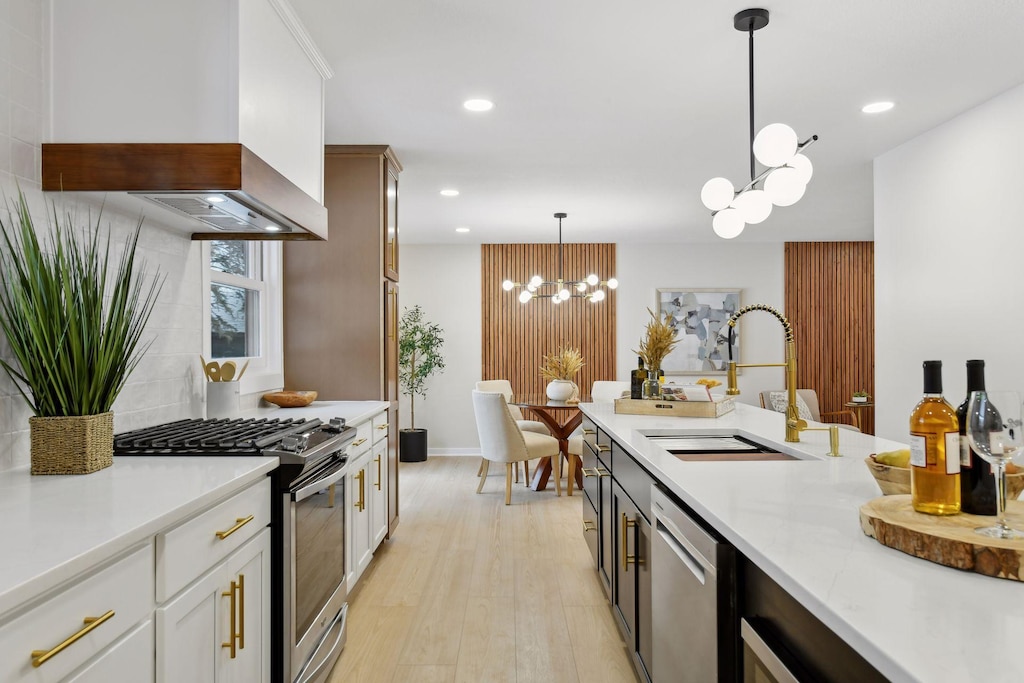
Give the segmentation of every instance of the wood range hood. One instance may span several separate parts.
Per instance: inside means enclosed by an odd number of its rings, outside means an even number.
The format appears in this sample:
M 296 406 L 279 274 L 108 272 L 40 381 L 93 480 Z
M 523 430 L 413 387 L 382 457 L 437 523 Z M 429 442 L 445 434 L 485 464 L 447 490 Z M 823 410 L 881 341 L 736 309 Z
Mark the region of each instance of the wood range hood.
M 121 202 L 121 196 L 154 203 L 171 212 L 190 231 L 192 240 L 326 240 L 328 232 L 326 208 L 243 145 L 236 143 L 54 143 L 42 145 L 42 191 L 73 193 L 107 193 L 107 202 L 131 208 L 132 202 Z

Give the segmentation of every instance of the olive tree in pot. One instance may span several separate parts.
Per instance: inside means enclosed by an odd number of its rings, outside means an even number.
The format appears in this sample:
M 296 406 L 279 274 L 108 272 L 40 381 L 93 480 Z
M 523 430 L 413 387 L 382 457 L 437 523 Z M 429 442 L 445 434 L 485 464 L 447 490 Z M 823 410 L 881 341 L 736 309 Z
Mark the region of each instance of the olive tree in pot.
M 45 242 L 40 239 L 24 194 L 20 194 L 17 202 L 7 207 L 8 220 L 0 215 L 0 324 L 13 360 L 0 359 L 0 364 L 35 414 L 29 418 L 31 474 L 86 474 L 112 465 L 113 423 L 112 405 L 151 342 L 142 343 L 142 334 L 163 283 L 162 276 L 149 277 L 134 257 L 141 223 L 129 237 L 119 257 L 113 258 L 109 233 L 102 239 L 98 217 L 94 226 L 78 227 L 72 214 L 60 215 L 54 204 Z
M 421 306 L 405 309 L 400 320 L 399 343 L 399 376 L 402 392 L 410 397 L 410 428 L 399 430 L 399 454 L 401 462 L 421 462 L 427 460 L 427 430 L 415 428 L 415 395 L 426 397 L 428 377 L 445 369 L 445 365 L 441 350 L 444 343 L 442 328 L 436 324 L 424 321 Z

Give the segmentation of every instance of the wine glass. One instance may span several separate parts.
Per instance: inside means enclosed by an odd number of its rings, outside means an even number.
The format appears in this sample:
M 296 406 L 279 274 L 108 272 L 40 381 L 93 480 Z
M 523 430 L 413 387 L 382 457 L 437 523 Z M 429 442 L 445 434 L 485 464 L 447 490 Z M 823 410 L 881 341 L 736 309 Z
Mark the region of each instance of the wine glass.
M 1024 402 L 1020 393 L 1013 391 L 976 391 L 971 394 L 966 417 L 966 432 L 972 448 L 985 460 L 991 463 L 996 480 L 996 496 L 998 520 L 994 526 L 975 529 L 977 533 L 994 538 L 1011 539 L 1023 539 L 1024 534 L 1008 526 L 1005 516 L 1006 500 L 1005 468 L 1008 461 L 1014 458 L 1024 447 L 1024 423 L 1022 419 L 1022 406 Z

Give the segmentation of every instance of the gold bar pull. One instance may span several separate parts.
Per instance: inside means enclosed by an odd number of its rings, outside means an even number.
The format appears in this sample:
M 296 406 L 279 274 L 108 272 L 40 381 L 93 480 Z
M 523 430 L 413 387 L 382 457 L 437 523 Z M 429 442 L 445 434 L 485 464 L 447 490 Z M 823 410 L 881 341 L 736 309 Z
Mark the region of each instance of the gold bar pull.
M 367 438 L 364 437 L 353 442 L 352 443 L 351 445 L 353 448 L 361 445 L 367 441 Z
M 384 423 L 382 424 L 377 426 L 376 429 L 379 430 L 385 430 L 389 427 L 389 423 Z
M 239 573 L 238 580 L 238 610 L 239 628 L 237 636 L 239 649 L 244 649 L 245 645 L 245 603 L 244 580 L 244 575 Z
M 592 531 L 596 531 L 597 527 L 596 523 L 591 520 L 583 520 L 583 528 L 584 532 Z
M 215 535 L 222 541 L 237 531 L 242 527 L 254 519 L 254 515 L 249 515 L 248 517 L 240 518 L 236 518 L 236 524 L 228 530 L 215 532 Z
M 628 572 L 628 565 L 637 563 L 635 555 L 628 553 L 628 529 L 637 525 L 636 521 L 629 519 L 625 513 L 622 513 L 621 521 L 622 541 L 622 564 L 624 572 Z
M 582 433 L 585 435 L 591 435 L 596 434 L 596 430 L 592 430 L 587 428 L 583 428 Z
M 365 507 L 365 470 L 360 470 L 354 477 L 359 480 L 359 496 L 355 506 L 359 511 L 363 511 Z
M 610 447 L 602 444 L 597 445 L 597 451 L 600 452 L 608 452 L 612 449 Z
M 234 659 L 237 655 L 236 642 L 237 621 L 236 616 L 236 610 L 237 604 L 236 599 L 237 583 L 233 580 L 230 585 L 230 590 L 222 593 L 222 597 L 230 597 L 230 613 L 229 636 L 229 641 L 222 644 L 222 648 L 230 648 L 230 658 Z
M 382 472 L 381 468 L 382 464 L 381 465 L 382 458 L 379 454 L 375 459 L 376 464 L 377 468 L 377 479 L 375 483 L 376 488 L 379 492 L 381 489 L 381 478 Z
M 582 473 L 585 478 L 594 477 L 600 476 L 598 472 L 597 468 L 587 468 L 583 467 L 585 468 L 581 468 Z
M 115 612 L 111 610 L 98 617 L 86 617 L 83 619 L 84 627 L 50 650 L 37 650 L 31 651 L 32 662 L 32 666 L 37 668 L 98 627 L 115 616 Z
M 606 477 L 611 476 L 610 472 L 608 472 L 605 468 L 601 467 L 597 467 L 596 470 L 598 474 L 599 477 Z

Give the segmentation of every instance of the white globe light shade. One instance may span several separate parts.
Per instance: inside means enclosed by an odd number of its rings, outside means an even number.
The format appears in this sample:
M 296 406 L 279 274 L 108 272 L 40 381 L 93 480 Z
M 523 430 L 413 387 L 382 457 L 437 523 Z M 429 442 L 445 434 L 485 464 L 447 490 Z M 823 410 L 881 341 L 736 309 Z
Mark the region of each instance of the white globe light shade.
M 506 280 L 502 282 L 502 287 L 504 291 L 511 291 L 514 287 L 514 283 L 510 280 Z
M 713 219 L 713 228 L 715 233 L 720 237 L 726 239 L 731 239 L 739 235 L 743 230 L 745 226 L 745 222 L 737 209 L 732 208 L 728 208 L 718 212 Z
M 774 170 L 766 178 L 764 182 L 764 190 L 774 205 L 781 206 L 790 206 L 801 199 L 806 189 L 806 184 L 801 181 L 800 172 L 796 169 L 787 167 Z
M 586 283 L 591 286 L 595 286 L 599 284 L 599 279 L 597 275 L 592 273 L 586 277 Z
M 564 288 L 559 291 L 558 295 L 559 299 L 564 300 L 562 301 L 569 299 L 571 295 L 570 291 L 566 288 Z
M 520 302 L 524 304 L 529 302 L 532 298 L 532 294 L 528 291 L 522 291 L 518 297 Z
M 769 167 L 777 167 L 785 164 L 797 153 L 798 139 L 794 130 L 786 124 L 774 123 L 763 128 L 756 136 L 753 145 L 753 152 L 758 161 Z
M 530 280 L 529 284 L 536 288 L 540 287 L 543 282 L 543 278 L 538 275 L 534 275 Z
M 577 291 L 582 292 L 586 291 L 587 287 L 587 283 L 585 282 L 580 282 L 575 285 L 577 286 L 576 287 Z
M 537 291 L 537 287 L 535 287 L 532 283 L 528 283 L 526 286 L 526 288 L 530 294 Z
M 757 224 L 763 222 L 770 214 L 772 210 L 772 202 L 762 190 L 751 189 L 738 196 L 732 203 L 732 207 L 739 211 L 745 222 L 751 224 Z
M 727 179 L 722 177 L 715 177 L 706 182 L 701 191 L 701 199 L 704 205 L 711 211 L 717 211 L 728 207 L 735 194 L 735 189 L 731 182 Z
M 561 299 L 560 299 L 558 294 L 557 293 L 552 295 L 551 299 L 555 304 L 559 304 L 561 303 Z
M 607 288 L 614 290 L 620 285 L 617 279 L 613 277 L 614 278 L 609 278 L 606 282 Z
M 605 298 L 605 294 L 603 290 L 598 290 L 593 293 L 590 298 L 592 304 L 593 303 L 600 302 Z
M 798 172 L 802 183 L 806 185 L 810 180 L 813 175 L 813 165 L 809 158 L 802 154 L 797 154 L 785 165 L 794 169 Z

